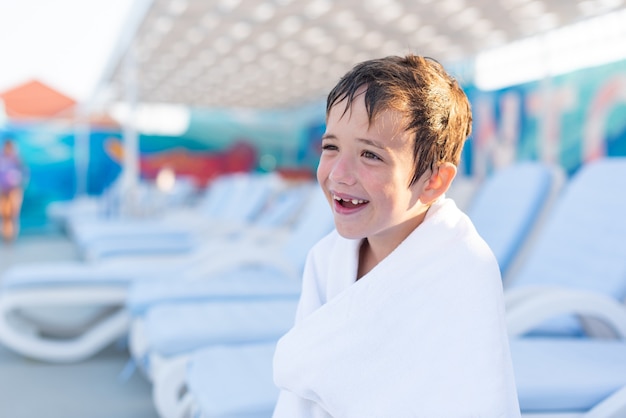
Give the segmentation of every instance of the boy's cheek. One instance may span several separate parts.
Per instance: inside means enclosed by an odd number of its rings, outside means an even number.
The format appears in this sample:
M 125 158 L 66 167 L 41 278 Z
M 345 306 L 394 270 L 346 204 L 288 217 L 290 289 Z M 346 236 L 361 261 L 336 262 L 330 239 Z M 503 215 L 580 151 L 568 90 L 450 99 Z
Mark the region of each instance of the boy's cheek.
M 316 174 L 318 182 L 321 186 L 328 176 L 329 170 L 329 164 L 327 160 L 324 156 L 322 156 L 318 165 Z

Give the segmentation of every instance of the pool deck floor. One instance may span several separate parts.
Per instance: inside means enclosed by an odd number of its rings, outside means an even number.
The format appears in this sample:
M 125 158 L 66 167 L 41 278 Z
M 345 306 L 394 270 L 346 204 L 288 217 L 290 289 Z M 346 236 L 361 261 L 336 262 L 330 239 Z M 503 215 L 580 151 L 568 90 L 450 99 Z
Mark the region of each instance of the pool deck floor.
M 129 360 L 129 354 L 122 344 L 113 345 L 94 357 L 76 364 L 51 364 L 25 358 L 0 345 L 0 417 L 5 418 L 158 418 L 152 402 L 150 384 L 137 370 L 128 377 L 123 375 Z M 61 233 L 21 235 L 16 241 L 10 244 L 0 242 L 0 275 L 12 265 L 42 263 L 72 260 L 79 260 L 74 244 Z

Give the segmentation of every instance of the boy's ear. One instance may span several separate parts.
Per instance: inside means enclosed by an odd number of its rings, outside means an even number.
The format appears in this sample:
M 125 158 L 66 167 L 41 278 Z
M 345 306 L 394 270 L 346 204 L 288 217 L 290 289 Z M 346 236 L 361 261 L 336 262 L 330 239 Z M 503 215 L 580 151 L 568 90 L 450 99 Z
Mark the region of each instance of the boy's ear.
M 449 162 L 444 162 L 434 169 L 430 177 L 427 181 L 422 192 L 420 199 L 424 204 L 430 204 L 447 191 L 456 175 L 457 171 L 457 167 L 453 164 Z

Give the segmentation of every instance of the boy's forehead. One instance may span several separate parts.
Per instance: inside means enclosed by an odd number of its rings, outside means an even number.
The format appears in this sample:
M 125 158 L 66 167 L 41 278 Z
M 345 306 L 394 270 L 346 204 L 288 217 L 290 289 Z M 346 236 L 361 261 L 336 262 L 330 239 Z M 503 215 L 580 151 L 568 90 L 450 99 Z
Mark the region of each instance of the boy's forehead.
M 355 115 L 359 117 L 366 118 L 370 127 L 374 126 L 380 123 L 387 124 L 391 122 L 395 125 L 401 125 L 404 131 L 407 124 L 407 116 L 398 110 L 387 106 L 381 106 L 375 109 L 367 109 L 362 95 L 355 98 L 350 104 L 346 98 L 341 101 L 334 104 L 330 109 L 326 117 L 326 123 L 332 118 L 338 120 L 345 118 L 349 119 Z
M 343 124 L 351 124 L 356 123 L 355 127 L 360 126 L 363 130 L 376 136 L 382 136 L 393 142 L 399 138 L 407 139 L 406 118 L 400 111 L 389 108 L 378 109 L 371 119 L 368 114 L 362 97 L 356 98 L 349 105 L 347 99 L 341 101 L 332 106 L 326 119 L 327 125 L 327 134 L 329 128 L 333 130 Z
M 357 105 L 359 98 L 355 96 L 353 100 L 350 102 L 347 96 L 340 101 L 335 102 L 329 110 L 326 116 L 327 123 L 331 119 L 335 119 L 339 120 L 345 117 L 349 118 L 352 116 L 353 110 Z M 362 97 L 360 101 L 363 101 Z
M 351 100 L 347 95 L 339 101 L 335 102 L 329 110 L 327 117 L 328 120 L 332 114 L 339 118 L 352 116 L 353 113 L 365 115 L 370 118 L 369 112 L 370 114 L 373 109 L 367 109 L 365 102 L 365 89 L 360 89 Z M 380 109 L 376 109 L 376 113 L 380 113 Z M 375 115 L 371 114 L 371 118 L 373 119 Z

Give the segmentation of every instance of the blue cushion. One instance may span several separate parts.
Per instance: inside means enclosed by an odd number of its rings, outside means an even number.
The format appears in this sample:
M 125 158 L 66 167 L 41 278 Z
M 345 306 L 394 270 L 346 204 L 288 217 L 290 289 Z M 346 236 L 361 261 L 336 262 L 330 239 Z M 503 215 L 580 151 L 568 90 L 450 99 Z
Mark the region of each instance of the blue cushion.
M 502 272 L 506 272 L 514 257 L 520 248 L 549 197 L 555 176 L 554 168 L 541 163 L 528 161 L 518 163 L 502 169 L 492 174 L 478 190 L 467 213 L 479 233 L 488 244 L 496 256 Z
M 157 305 L 147 311 L 144 322 L 147 339 L 152 351 L 163 356 L 173 356 L 189 352 L 195 349 L 218 344 L 237 344 L 255 342 L 276 341 L 292 327 L 298 302 L 296 298 L 291 300 L 275 300 L 236 302 L 226 302 L 170 303 Z
M 58 262 L 27 265 L 17 265 L 7 270 L 2 277 L 2 288 L 7 289 L 15 289 L 37 287 L 62 287 L 76 285 L 82 286 L 111 285 L 127 286 L 129 282 L 140 274 L 154 274 L 158 271 L 146 265 L 136 269 L 126 266 L 100 266 L 70 262 Z M 159 271 L 168 271 L 162 268 Z
M 175 280 L 175 275 L 171 280 L 137 281 L 130 286 L 126 303 L 127 308 L 135 315 L 142 315 L 147 308 L 157 303 L 166 302 L 204 300 L 249 300 L 253 299 L 282 298 L 292 299 L 299 298 L 301 287 L 301 281 L 286 276 L 280 272 L 267 267 L 246 266 L 211 276 L 195 280 Z
M 582 412 L 588 410 L 613 393 L 626 385 L 626 342 L 611 340 L 540 338 L 524 338 L 511 341 L 511 350 L 520 404 L 522 412 Z
M 626 195 L 623 191 L 622 181 L 626 176 L 626 158 L 608 158 L 588 163 L 570 180 L 554 209 L 551 213 L 518 275 L 512 278 L 509 287 L 513 288 L 530 285 L 550 285 L 599 292 L 620 301 L 626 299 L 626 246 L 623 241 L 626 236 Z M 537 334 L 575 334 L 580 332 L 574 321 L 568 321 L 564 329 L 559 323 L 552 322 L 537 330 Z
M 183 239 L 189 236 L 191 232 L 188 227 L 182 226 L 172 225 L 159 219 L 99 219 L 94 222 L 94 220 L 76 222 L 73 226 L 73 236 L 75 243 L 81 247 L 86 246 L 103 239 L 121 239 L 125 237 L 142 237 L 145 239 L 159 237 L 173 239 Z
M 84 247 L 83 252 L 88 259 L 100 259 L 118 255 L 157 254 L 162 253 L 170 255 L 180 253 L 188 253 L 197 247 L 198 240 L 189 233 L 182 235 L 157 235 L 150 237 L 146 236 L 130 235 L 128 237 L 102 238 Z

